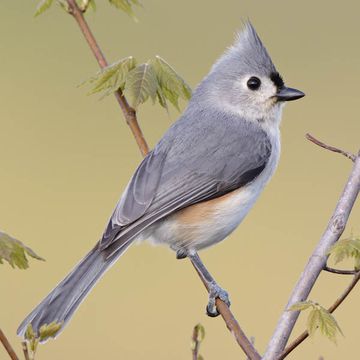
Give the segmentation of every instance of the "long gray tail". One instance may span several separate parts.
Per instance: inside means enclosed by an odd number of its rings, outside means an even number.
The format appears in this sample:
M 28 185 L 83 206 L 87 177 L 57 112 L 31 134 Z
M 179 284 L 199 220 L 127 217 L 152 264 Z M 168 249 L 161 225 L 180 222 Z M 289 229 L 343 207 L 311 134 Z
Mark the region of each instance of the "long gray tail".
M 29 324 L 31 324 L 35 333 L 39 334 L 40 327 L 45 324 L 49 324 L 53 322 L 62 323 L 62 327 L 58 333 L 62 331 L 78 307 L 96 283 L 110 266 L 121 256 L 131 243 L 131 240 L 116 251 L 111 257 L 105 258 L 104 254 L 98 250 L 98 246 L 92 249 L 71 272 L 66 278 L 57 285 L 51 292 L 24 320 L 20 325 L 17 331 L 18 335 L 23 337 Z

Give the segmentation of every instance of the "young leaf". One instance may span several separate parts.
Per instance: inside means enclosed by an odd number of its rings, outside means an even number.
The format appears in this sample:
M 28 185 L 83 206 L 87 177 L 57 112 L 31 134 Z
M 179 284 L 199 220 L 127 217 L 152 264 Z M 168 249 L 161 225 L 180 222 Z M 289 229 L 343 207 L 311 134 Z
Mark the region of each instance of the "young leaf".
M 93 85 L 93 87 L 89 94 L 93 94 L 99 92 L 104 92 L 104 97 L 118 90 L 119 89 L 124 90 L 127 75 L 130 71 L 136 67 L 136 60 L 131 55 L 130 57 L 124 58 L 113 64 L 112 64 L 98 72 L 94 77 L 90 78 L 87 82 Z
M 25 340 L 27 341 L 31 355 L 31 359 L 34 359 L 34 354 L 36 353 L 37 347 L 39 343 L 39 340 L 33 329 L 31 324 L 29 324 L 26 330 L 25 335 Z
M 199 323 L 195 327 L 197 334 L 197 342 L 200 343 L 204 340 L 205 336 L 205 329 L 203 325 Z
M 123 11 L 132 18 L 136 22 L 138 21 L 133 10 L 133 5 L 141 6 L 141 3 L 137 0 L 109 0 L 110 4 Z
M 321 333 L 331 341 L 336 342 L 336 336 L 338 332 L 342 334 L 342 332 L 333 315 L 326 309 L 317 303 L 310 301 L 306 301 L 302 302 L 299 302 L 290 307 L 289 311 L 296 311 L 301 310 L 311 309 L 307 319 L 307 329 L 309 336 L 313 336 L 317 329 L 319 329 Z
M 322 307 L 320 307 L 320 315 L 321 319 L 320 328 L 321 333 L 331 340 L 331 341 L 336 342 L 336 336 L 338 332 L 342 335 L 344 334 L 343 333 L 336 320 L 334 316 L 326 309 Z
M 95 0 L 76 0 L 76 2 L 80 9 L 84 12 L 86 12 L 87 9 L 90 8 L 94 11 L 96 10 L 96 7 Z
M 69 5 L 66 0 L 57 0 L 57 4 L 66 12 L 70 14 L 71 12 Z
M 307 324 L 307 329 L 311 337 L 318 328 L 322 334 L 330 340 L 336 343 L 336 336 L 338 332 L 342 334 L 342 332 L 333 315 L 326 310 L 326 309 L 319 305 L 315 306 L 309 314 Z
M 158 86 L 157 93 L 157 97 L 160 105 L 167 110 L 168 110 L 168 108 L 165 96 L 161 88 L 159 87 Z
M 355 237 L 351 235 L 349 238 L 342 239 L 333 245 L 329 252 L 329 254 L 333 255 L 335 263 L 337 263 L 345 259 L 346 258 L 350 258 L 350 257 L 354 258 L 355 262 L 355 268 L 360 260 L 360 239 L 359 237 Z
M 47 340 L 51 337 L 53 339 L 61 328 L 62 327 L 62 323 L 58 323 L 54 322 L 51 323 L 42 325 L 39 330 L 39 338 L 40 342 L 46 341 Z
M 50 8 L 53 3 L 53 0 L 40 0 L 40 1 L 37 6 L 36 9 L 34 16 L 36 17 L 40 15 Z
M 96 9 L 96 5 L 95 0 L 89 0 L 88 7 L 91 8 L 95 13 Z
M 129 94 L 131 98 L 131 105 L 136 109 L 139 105 L 144 103 L 150 96 L 154 102 L 158 94 L 157 92 L 158 88 L 158 84 L 155 71 L 153 67 L 150 63 L 146 63 L 140 65 L 134 69 L 129 72 L 126 80 L 125 89 Z
M 311 301 L 303 301 L 294 304 L 287 310 L 290 311 L 300 311 L 308 309 L 309 307 L 313 307 L 313 302 Z
M 168 63 L 159 56 L 157 56 L 151 62 L 155 70 L 156 74 L 159 84 L 159 86 L 166 99 L 170 101 L 173 105 L 175 107 L 179 110 L 178 101 L 179 97 L 185 100 L 189 100 L 191 96 L 192 92 L 189 86 Z M 165 108 L 166 102 L 159 102 Z
M 28 262 L 27 255 L 34 258 L 38 260 L 44 260 L 36 254 L 33 250 L 26 246 L 21 242 L 2 232 L 0 232 L 0 264 L 3 264 L 3 260 L 7 261 L 13 268 L 17 267 L 20 269 L 25 269 L 29 266 Z
M 310 338 L 311 337 L 316 333 L 314 332 L 318 329 L 320 321 L 320 314 L 318 309 L 314 306 L 310 312 L 307 319 L 307 330 L 309 334 Z

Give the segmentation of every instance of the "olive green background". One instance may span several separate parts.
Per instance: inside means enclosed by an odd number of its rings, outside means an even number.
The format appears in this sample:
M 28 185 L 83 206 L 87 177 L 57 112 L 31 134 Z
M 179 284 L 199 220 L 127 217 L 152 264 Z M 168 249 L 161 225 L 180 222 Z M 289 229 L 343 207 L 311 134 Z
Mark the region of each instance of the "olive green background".
M 263 352 L 291 290 L 325 227 L 351 169 L 350 160 L 318 148 L 304 139 L 304 133 L 310 132 L 331 144 L 356 152 L 360 144 L 359 84 L 360 76 L 359 14 L 360 6 L 357 1 L 267 1 L 143 0 L 144 8 L 137 11 L 140 22 L 136 23 L 104 1 L 97 0 L 98 10 L 87 17 L 109 61 L 132 55 L 142 62 L 159 53 L 194 87 L 208 71 L 211 65 L 231 42 L 243 19 L 251 18 L 287 85 L 302 89 L 307 95 L 303 100 L 286 105 L 282 126 L 282 156 L 278 171 L 249 216 L 228 240 L 202 253 L 203 260 L 219 282 L 232 295 L 232 310 L 248 335 L 254 336 L 259 351 Z M 98 96 L 86 96 L 87 88 L 77 88 L 79 84 L 97 71 L 97 66 L 73 19 L 56 6 L 39 18 L 33 19 L 36 1 L 1 0 L 0 7 L 0 225 L 2 229 L 23 241 L 47 260 L 43 262 L 32 261 L 28 271 L 12 270 L 7 264 L 0 267 L 0 324 L 20 354 L 20 343 L 14 334 L 20 321 L 76 263 L 99 238 L 120 195 L 141 157 L 113 96 L 98 102 Z M 245 358 L 220 318 L 211 320 L 204 313 L 207 296 L 202 284 L 187 260 L 178 261 L 169 249 L 142 244 L 134 247 L 111 269 L 86 300 L 62 335 L 39 349 L 37 359 L 158 359 L 191 359 L 190 338 L 193 326 L 199 321 L 206 327 L 206 338 L 200 350 L 206 360 Z M 357 288 L 335 315 L 346 337 L 339 336 L 337 346 L 317 335 L 291 355 L 290 359 L 318 359 L 321 354 L 327 360 L 358 358 L 360 292 Z M 139 119 L 149 143 L 152 147 L 179 114 L 172 108 L 169 115 L 158 106 L 148 104 L 140 108 Z M 333 301 L 351 279 L 323 274 L 310 298 L 326 306 Z M 360 233 L 358 204 L 352 214 L 345 235 Z M 304 315 L 294 333 L 301 331 L 305 321 Z M 0 359 L 8 358 L 0 346 Z

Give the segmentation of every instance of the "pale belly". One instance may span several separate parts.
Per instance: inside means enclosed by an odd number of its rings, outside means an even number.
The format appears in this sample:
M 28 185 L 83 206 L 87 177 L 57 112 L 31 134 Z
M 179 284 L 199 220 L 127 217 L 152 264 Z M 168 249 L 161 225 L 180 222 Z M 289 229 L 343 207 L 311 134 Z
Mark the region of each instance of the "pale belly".
M 180 249 L 189 250 L 199 250 L 210 246 L 226 238 L 241 222 L 254 204 L 261 191 L 264 186 L 254 186 L 250 185 L 213 200 L 208 201 L 197 204 L 179 211 L 163 220 L 152 225 L 144 235 L 150 242 L 157 244 L 166 244 L 176 251 Z

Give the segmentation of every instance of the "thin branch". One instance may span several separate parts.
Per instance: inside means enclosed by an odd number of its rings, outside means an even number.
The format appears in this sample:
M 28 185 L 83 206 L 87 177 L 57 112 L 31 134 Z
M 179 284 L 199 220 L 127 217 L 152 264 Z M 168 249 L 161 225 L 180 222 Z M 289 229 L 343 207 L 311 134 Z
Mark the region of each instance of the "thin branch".
M 306 136 L 307 139 L 317 145 L 323 148 L 333 152 L 339 153 L 343 155 L 348 158 L 354 162 L 356 158 L 357 157 L 353 154 L 349 152 L 343 150 L 326 144 L 317 139 L 313 136 L 311 134 L 307 133 Z
M 233 335 L 235 339 L 244 352 L 250 360 L 261 360 L 261 357 L 251 342 L 247 337 L 241 328 L 238 322 L 225 302 L 218 298 L 216 298 L 215 303 L 218 311 L 222 317 L 228 329 Z M 206 282 L 204 281 L 202 277 L 197 270 L 194 264 L 193 265 L 194 267 L 207 290 L 208 290 Z
M 359 272 L 356 270 L 346 270 L 336 269 L 326 266 L 325 265 L 324 271 L 337 274 L 344 275 L 355 275 Z
M 8 354 L 12 360 L 19 360 L 19 359 L 11 345 L 5 335 L 1 329 L 0 330 L 0 340 Z
M 354 288 L 360 279 L 360 273 L 358 270 L 355 275 L 351 282 L 341 295 L 328 309 L 329 312 L 332 313 L 338 308 L 347 297 Z M 295 340 L 290 343 L 278 358 L 277 360 L 282 360 L 286 358 L 290 353 L 306 339 L 309 335 L 307 331 L 304 331 L 303 333 L 298 336 Z
M 22 344 L 23 353 L 25 358 L 25 360 L 30 360 L 29 352 L 28 350 L 28 346 L 26 341 L 23 341 Z
M 97 61 L 100 67 L 104 68 L 108 66 L 108 63 L 84 17 L 82 10 L 78 6 L 75 0 L 67 0 L 69 7 L 70 13 L 74 18 L 78 24 L 85 38 Z M 128 104 L 127 100 L 121 90 L 119 88 L 114 94 L 120 106 L 126 120 L 126 121 L 130 128 L 140 150 L 143 156 L 144 156 L 149 152 L 149 148 L 139 125 L 137 119 L 136 111 Z
M 349 216 L 360 189 L 360 157 L 356 157 L 353 168 L 340 198 L 324 233 L 309 260 L 292 293 L 284 311 L 280 318 L 263 359 L 264 360 L 273 360 L 278 358 L 284 349 L 288 340 L 299 315 L 299 311 L 286 311 L 295 303 L 306 300 L 320 273 L 325 267 L 330 247 L 339 239 L 346 225 Z

